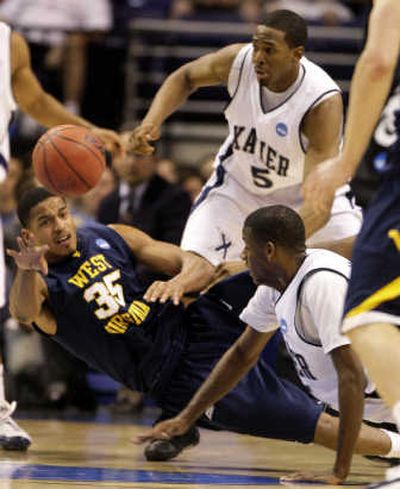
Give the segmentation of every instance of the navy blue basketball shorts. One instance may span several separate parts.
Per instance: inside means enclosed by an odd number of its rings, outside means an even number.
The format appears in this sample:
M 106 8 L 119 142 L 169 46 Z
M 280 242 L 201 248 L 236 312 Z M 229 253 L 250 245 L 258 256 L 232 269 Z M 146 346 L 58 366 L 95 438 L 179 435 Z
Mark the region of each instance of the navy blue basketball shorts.
M 256 365 L 240 382 L 235 388 L 206 412 L 198 424 L 214 429 L 223 429 L 263 437 L 308 443 L 313 441 L 316 426 L 323 407 L 304 392 L 288 381 L 279 378 L 262 356 Z M 215 365 L 228 348 L 233 344 L 243 331 L 245 326 L 237 316 L 238 311 L 233 311 L 225 301 L 219 303 L 212 297 L 206 296 L 192 304 L 192 308 L 189 312 L 190 321 L 186 347 L 179 364 L 158 401 L 160 406 L 171 416 L 177 414 L 190 400 L 196 391 L 209 375 Z
M 352 273 L 346 300 L 343 330 L 345 332 L 353 328 L 372 323 L 387 323 L 400 325 L 400 173 L 383 181 L 377 195 L 368 208 L 364 218 L 364 223 L 355 244 L 352 260 Z

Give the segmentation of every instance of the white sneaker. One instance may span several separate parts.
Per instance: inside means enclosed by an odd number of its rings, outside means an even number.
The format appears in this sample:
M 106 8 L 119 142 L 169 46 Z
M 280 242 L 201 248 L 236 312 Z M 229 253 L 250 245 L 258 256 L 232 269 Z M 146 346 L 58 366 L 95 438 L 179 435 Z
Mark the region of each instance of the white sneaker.
M 29 435 L 11 418 L 11 414 L 16 410 L 16 402 L 9 403 L 6 401 L 0 402 L 0 447 L 6 450 L 26 450 L 31 445 L 32 441 Z

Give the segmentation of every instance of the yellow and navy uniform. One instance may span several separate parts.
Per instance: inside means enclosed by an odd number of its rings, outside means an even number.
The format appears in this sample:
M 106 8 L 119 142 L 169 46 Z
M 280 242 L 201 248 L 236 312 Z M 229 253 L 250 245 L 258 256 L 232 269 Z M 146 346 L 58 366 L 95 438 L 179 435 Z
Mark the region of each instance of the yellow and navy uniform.
M 352 256 L 353 266 L 345 307 L 344 331 L 364 324 L 380 322 L 400 325 L 400 76 L 394 83 L 366 154 L 381 177 L 379 190 L 366 211 L 362 228 L 357 238 Z
M 172 304 L 147 304 L 142 296 L 144 290 L 137 278 L 135 261 L 130 250 L 122 238 L 113 230 L 101 225 L 91 225 L 78 231 L 78 251 L 62 262 L 49 267 L 49 273 L 45 278 L 49 291 L 49 303 L 57 322 L 57 333 L 53 338 L 67 349 L 90 365 L 108 374 L 128 387 L 149 393 L 168 416 L 175 414 L 184 407 L 207 377 L 224 352 L 233 344 L 243 331 L 244 326 L 238 316 L 256 290 L 248 273 L 236 276 L 215 286 L 208 292 L 202 295 L 185 310 Z M 322 408 L 304 392 L 289 382 L 278 377 L 265 359 L 261 358 L 256 365 L 231 392 L 215 405 L 201 421 L 205 425 L 259 436 L 306 442 L 312 441 Z
M 57 332 L 54 339 L 90 365 L 107 373 L 118 381 L 134 389 L 149 391 L 156 389 L 159 382 L 174 369 L 183 346 L 185 331 L 182 325 L 181 317 L 184 313 L 183 307 L 168 303 L 164 305 L 146 303 L 143 298 L 144 289 L 137 276 L 135 269 L 136 264 L 132 253 L 123 239 L 113 229 L 100 225 L 91 225 L 78 230 L 77 251 L 62 262 L 50 265 L 48 274 L 45 278 L 49 292 L 49 304 L 55 316 L 57 324 Z M 161 320 L 163 328 L 157 327 Z

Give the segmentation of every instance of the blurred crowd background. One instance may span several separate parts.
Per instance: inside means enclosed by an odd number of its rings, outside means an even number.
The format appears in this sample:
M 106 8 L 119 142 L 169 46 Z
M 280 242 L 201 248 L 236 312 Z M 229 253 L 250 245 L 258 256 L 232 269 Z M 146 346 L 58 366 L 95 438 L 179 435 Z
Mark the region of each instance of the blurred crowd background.
M 98 125 L 124 132 L 124 138 L 142 117 L 157 89 L 168 74 L 183 63 L 229 43 L 250 41 L 252 31 L 264 13 L 277 8 L 292 9 L 306 18 L 310 26 L 309 57 L 324 67 L 341 86 L 346 100 L 354 64 L 363 41 L 363 26 L 369 2 L 365 0 L 33 0 L 2 0 L 0 4 L 0 18 L 25 36 L 30 45 L 33 69 L 46 90 L 62 101 L 68 109 Z M 223 109 L 226 99 L 226 93 L 219 87 L 200 91 L 166 125 L 155 155 L 143 157 L 131 155 L 114 162 L 113 170 L 107 169 L 97 187 L 84 196 L 71 202 L 76 221 L 80 225 L 93 221 L 104 223 L 121 222 L 134 225 L 158 239 L 178 244 L 191 204 L 212 172 L 214 153 L 225 136 Z M 92 371 L 65 353 L 56 345 L 12 320 L 6 307 L 1 312 L 2 347 L 5 354 L 9 398 L 18 400 L 21 407 L 93 410 L 102 402 L 110 402 L 116 412 L 131 412 L 141 408 L 144 401 L 141 396 L 121 389 L 110 380 Z M 33 178 L 30 167 L 32 146 L 43 131 L 34 121 L 17 113 L 11 128 L 12 156 L 8 177 L 0 187 L 0 211 L 5 231 L 6 247 L 13 247 L 19 229 L 15 213 L 17 197 Z M 358 196 L 361 203 L 368 197 L 368 177 L 363 168 L 358 179 Z M 146 284 L 155 278 L 146 269 L 141 274 Z M 12 264 L 8 261 L 8 279 L 10 283 L 13 273 Z

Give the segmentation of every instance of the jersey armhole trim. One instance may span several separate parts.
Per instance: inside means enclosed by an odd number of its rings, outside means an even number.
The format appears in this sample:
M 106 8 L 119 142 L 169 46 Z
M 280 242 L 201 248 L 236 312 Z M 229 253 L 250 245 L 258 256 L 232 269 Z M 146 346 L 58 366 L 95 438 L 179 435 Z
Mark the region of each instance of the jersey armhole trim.
M 324 271 L 328 271 L 336 274 L 343 277 L 348 283 L 349 278 L 344 274 L 337 270 L 326 267 L 322 267 L 318 268 L 312 270 L 305 274 L 299 285 L 297 292 L 296 300 L 296 304 L 299 303 L 302 291 L 306 281 L 312 276 L 319 272 Z M 311 338 L 307 337 L 305 332 L 299 326 L 296 321 L 296 310 L 294 313 L 294 318 L 293 322 L 296 332 L 301 339 L 301 340 L 310 345 L 318 347 L 322 347 L 322 343 L 319 341 L 314 341 Z
M 233 101 L 235 97 L 239 90 L 240 85 L 245 62 L 246 62 L 247 57 L 250 52 L 250 48 L 248 47 L 247 46 L 247 51 L 243 57 L 243 59 L 240 66 L 238 78 L 237 76 L 237 84 L 234 91 L 232 96 L 228 101 L 224 108 L 224 112 L 225 112 Z
M 327 95 L 331 93 L 337 93 L 342 94 L 341 90 L 337 88 L 338 89 L 331 89 L 325 92 L 324 92 L 315 99 L 310 105 L 303 115 L 303 116 L 300 121 L 298 128 L 298 135 L 300 146 L 305 155 L 307 151 L 308 150 L 304 147 L 301 135 L 302 129 L 302 125 L 304 120 L 311 110 Z M 343 122 L 342 124 L 342 132 L 343 130 Z

